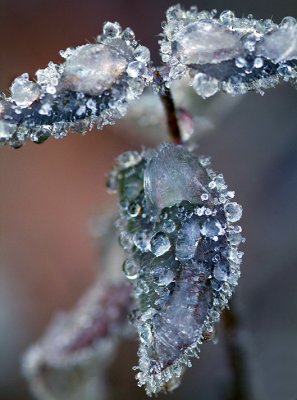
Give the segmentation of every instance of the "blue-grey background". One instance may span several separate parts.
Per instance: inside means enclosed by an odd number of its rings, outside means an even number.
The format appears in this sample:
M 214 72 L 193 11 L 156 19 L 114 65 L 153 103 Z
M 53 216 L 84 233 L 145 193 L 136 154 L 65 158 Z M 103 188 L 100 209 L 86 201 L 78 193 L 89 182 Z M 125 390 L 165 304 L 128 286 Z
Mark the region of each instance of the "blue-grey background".
M 97 248 L 88 235 L 87 221 L 93 216 L 105 212 L 113 201 L 104 189 L 105 176 L 115 156 L 124 149 L 139 148 L 143 140 L 122 128 L 105 128 L 104 133 L 93 133 L 88 136 L 70 135 L 62 141 L 50 140 L 41 146 L 30 144 L 17 151 L 7 148 L 0 150 L 0 400 L 25 400 L 30 398 L 26 385 L 19 373 L 19 358 L 26 347 L 40 336 L 55 310 L 70 307 L 94 279 L 97 260 Z M 255 400 L 297 400 L 297 130 L 297 90 L 287 85 L 268 91 L 264 96 L 249 94 L 233 109 L 212 134 L 201 139 L 201 153 L 211 155 L 215 169 L 223 172 L 230 187 L 236 190 L 238 201 L 245 207 L 242 224 L 247 241 L 244 247 L 245 254 L 242 277 L 237 292 L 238 306 L 242 320 L 252 390 Z M 158 35 L 165 11 L 172 3 L 167 0 L 150 1 L 136 0 L 0 0 L 0 90 L 7 91 L 12 79 L 23 72 L 33 73 L 39 68 L 45 67 L 50 60 L 59 62 L 58 50 L 90 41 L 101 31 L 102 23 L 107 20 L 117 21 L 134 29 L 138 39 L 152 50 L 153 56 L 158 61 L 157 48 Z M 169 399 L 221 400 L 222 392 L 230 377 L 222 336 L 220 342 L 203 346 L 201 357 L 186 374 L 182 385 Z M 253 13 L 256 18 L 272 18 L 278 22 L 286 15 L 297 16 L 297 0 L 278 1 L 274 0 L 240 1 L 200 0 L 199 9 L 233 9 L 238 16 Z M 145 399 L 143 391 L 136 386 L 131 368 L 136 362 L 136 344 L 125 342 L 109 373 L 112 399 Z M 183 1 L 184 6 L 192 5 L 193 1 Z

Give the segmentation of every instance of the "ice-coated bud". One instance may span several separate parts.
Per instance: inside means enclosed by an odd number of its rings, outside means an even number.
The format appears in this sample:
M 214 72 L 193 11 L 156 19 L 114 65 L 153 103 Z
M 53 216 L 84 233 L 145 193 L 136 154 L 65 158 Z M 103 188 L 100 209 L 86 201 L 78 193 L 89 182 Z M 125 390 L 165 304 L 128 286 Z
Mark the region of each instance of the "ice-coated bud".
M 131 52 L 123 42 L 113 41 L 116 43 L 110 44 L 88 44 L 80 47 L 69 57 L 65 63 L 63 78 L 63 82 L 64 86 L 71 90 L 92 95 L 100 95 L 106 90 L 110 88 L 123 73 L 126 69 Z
M 222 26 L 211 21 L 198 21 L 188 25 L 183 29 L 177 33 L 174 39 L 176 41 L 180 59 L 185 64 L 198 64 L 217 63 L 237 57 L 242 51 L 242 45 L 239 36 L 235 33 Z
M 38 99 L 41 93 L 40 88 L 38 84 L 29 80 L 29 77 L 27 73 L 25 73 L 15 79 L 12 84 L 10 88 L 12 98 L 17 105 L 21 107 L 29 107 L 34 101 Z
M 144 185 L 145 195 L 152 205 L 161 209 L 178 203 L 184 200 L 191 202 L 195 201 L 200 197 L 202 193 L 208 192 L 207 186 L 209 178 L 199 162 L 199 160 L 191 155 L 184 147 L 180 146 L 175 147 L 171 145 L 164 144 L 156 151 L 150 160 L 145 171 L 144 180 Z

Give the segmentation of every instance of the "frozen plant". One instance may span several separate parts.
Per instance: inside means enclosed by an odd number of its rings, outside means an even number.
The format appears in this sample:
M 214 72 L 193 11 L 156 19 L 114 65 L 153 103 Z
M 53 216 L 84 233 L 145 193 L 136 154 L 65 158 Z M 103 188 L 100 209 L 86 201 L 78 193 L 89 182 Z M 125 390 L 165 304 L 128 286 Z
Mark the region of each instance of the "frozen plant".
M 111 279 L 108 271 L 72 312 L 56 320 L 43 338 L 26 353 L 22 366 L 35 395 L 41 399 L 66 398 L 95 398 L 102 389 L 95 377 L 98 367 L 103 372 L 102 364 L 111 356 L 123 332 L 128 312 L 139 339 L 137 383 L 150 395 L 176 388 L 192 358 L 197 356 L 202 342 L 215 338 L 215 327 L 237 286 L 243 253 L 238 249 L 243 240 L 238 222 L 242 215 L 242 207 L 234 201 L 234 192 L 229 190 L 223 176 L 212 170 L 209 157 L 198 155 L 193 141 L 197 141 L 195 118 L 185 109 L 176 105 L 173 99 L 190 87 L 203 99 L 210 97 L 221 91 L 233 95 L 254 91 L 263 94 L 265 89 L 273 87 L 281 81 L 295 82 L 297 74 L 297 26 L 295 18 L 287 17 L 278 25 L 270 20 L 255 20 L 251 15 L 246 18 L 238 18 L 230 10 L 217 15 L 216 11 L 198 11 L 195 6 L 186 11 L 179 4 L 168 9 L 160 43 L 163 66 L 153 66 L 148 48 L 139 44 L 130 28 L 122 29 L 118 23 L 106 22 L 95 43 L 59 52 L 65 60 L 60 66 L 50 62 L 47 68 L 36 71 L 36 80 L 30 80 L 28 74 L 23 74 L 12 82 L 10 97 L 2 96 L 0 103 L 0 144 L 20 148 L 27 139 L 40 144 L 50 137 L 63 138 L 69 130 L 85 133 L 95 125 L 100 129 L 125 116 L 129 107 L 135 118 L 143 118 L 152 98 L 159 96 L 166 114 L 169 133 L 173 143 L 161 143 L 155 148 L 126 152 L 118 156 L 107 182 L 107 189 L 118 195 L 118 214 L 115 227 L 126 256 L 122 272 Z M 70 381 L 73 368 L 81 375 L 80 384 L 65 394 L 65 388 L 53 388 L 53 375 L 64 374 Z M 235 317 L 230 312 L 226 326 L 235 328 Z M 236 346 L 229 345 L 233 356 L 238 357 Z M 163 115 L 154 112 L 159 121 Z

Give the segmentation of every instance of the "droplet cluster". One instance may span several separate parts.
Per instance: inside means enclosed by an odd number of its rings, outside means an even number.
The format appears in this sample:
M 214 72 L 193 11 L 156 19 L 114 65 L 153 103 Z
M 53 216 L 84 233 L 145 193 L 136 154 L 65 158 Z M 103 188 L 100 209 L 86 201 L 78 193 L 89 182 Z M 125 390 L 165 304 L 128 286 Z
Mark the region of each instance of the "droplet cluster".
M 232 294 L 240 275 L 240 264 L 243 253 L 237 250 L 242 241 L 241 228 L 235 224 L 242 216 L 242 207 L 233 201 L 234 193 L 228 190 L 222 175 L 211 171 L 209 158 L 198 157 L 181 145 L 163 144 L 154 150 L 149 149 L 142 152 L 127 152 L 121 155 L 109 176 L 107 184 L 110 191 L 118 192 L 120 214 L 116 224 L 120 234 L 120 242 L 127 255 L 123 270 L 127 278 L 133 282 L 135 303 L 135 309 L 131 316 L 131 320 L 137 329 L 140 341 L 138 374 L 137 378 L 140 386 L 144 384 L 149 395 L 176 387 L 186 366 L 190 366 L 189 358 L 198 355 L 198 345 L 213 335 L 214 326 Z
M 36 80 L 30 80 L 28 74 L 24 74 L 14 80 L 10 89 L 11 97 L 2 96 L 0 103 L 0 144 L 9 144 L 16 148 L 20 147 L 27 138 L 36 143 L 41 143 L 51 136 L 58 138 L 64 137 L 69 129 L 84 133 L 95 125 L 100 129 L 109 124 L 113 124 L 116 119 L 123 117 L 126 113 L 129 101 L 137 99 L 152 79 L 152 74 L 150 68 L 150 53 L 147 48 L 138 44 L 135 39 L 133 31 L 129 28 L 123 30 L 118 23 L 107 22 L 103 27 L 103 34 L 97 37 L 97 42 L 61 51 L 60 55 L 65 59 L 64 63 L 58 65 L 51 62 L 45 69 L 41 69 L 36 72 Z
M 234 95 L 245 93 L 251 89 L 262 94 L 263 90 L 274 86 L 281 80 L 295 82 L 297 75 L 297 28 L 296 19 L 287 16 L 278 26 L 271 19 L 255 20 L 251 14 L 246 18 L 237 18 L 232 11 L 226 10 L 216 17 L 216 9 L 210 12 L 204 11 L 198 12 L 197 7 L 192 7 L 187 12 L 178 5 L 170 8 L 167 12 L 167 22 L 163 24 L 163 39 L 160 43 L 160 49 L 163 61 L 169 65 L 170 69 L 165 79 L 168 85 L 174 80 L 182 77 L 187 73 L 194 89 L 201 97 L 206 98 L 213 95 L 220 90 Z

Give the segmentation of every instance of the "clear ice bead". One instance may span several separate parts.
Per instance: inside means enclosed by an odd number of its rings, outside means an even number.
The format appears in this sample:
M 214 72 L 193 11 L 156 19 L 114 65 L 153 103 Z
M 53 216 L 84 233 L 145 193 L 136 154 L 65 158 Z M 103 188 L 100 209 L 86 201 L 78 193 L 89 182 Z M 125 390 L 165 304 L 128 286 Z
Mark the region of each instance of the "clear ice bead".
M 12 96 L 12 98 L 18 106 L 23 107 L 29 107 L 33 102 L 39 98 L 41 92 L 38 84 L 29 80 L 29 76 L 25 73 L 15 79 L 12 84 L 10 89 Z
M 235 202 L 230 202 L 225 205 L 225 212 L 227 217 L 230 222 L 237 222 L 242 216 L 242 207 L 238 204 Z
M 118 22 L 111 23 L 113 22 L 105 22 L 103 26 L 103 33 L 106 37 L 110 38 L 114 38 L 120 35 L 121 31 L 121 27 Z
M 197 73 L 194 78 L 193 81 L 192 85 L 194 89 L 197 93 L 199 95 L 203 98 L 207 98 L 212 96 L 219 91 L 219 82 L 218 80 L 207 75 L 203 73 Z
M 171 245 L 170 241 L 165 233 L 161 232 L 157 232 L 153 237 L 150 242 L 151 252 L 157 256 L 158 257 L 162 255 L 168 251 L 170 249 Z
M 139 267 L 136 262 L 132 259 L 126 259 L 123 265 L 123 270 L 125 274 L 128 279 L 133 280 L 137 278 L 138 277 Z

